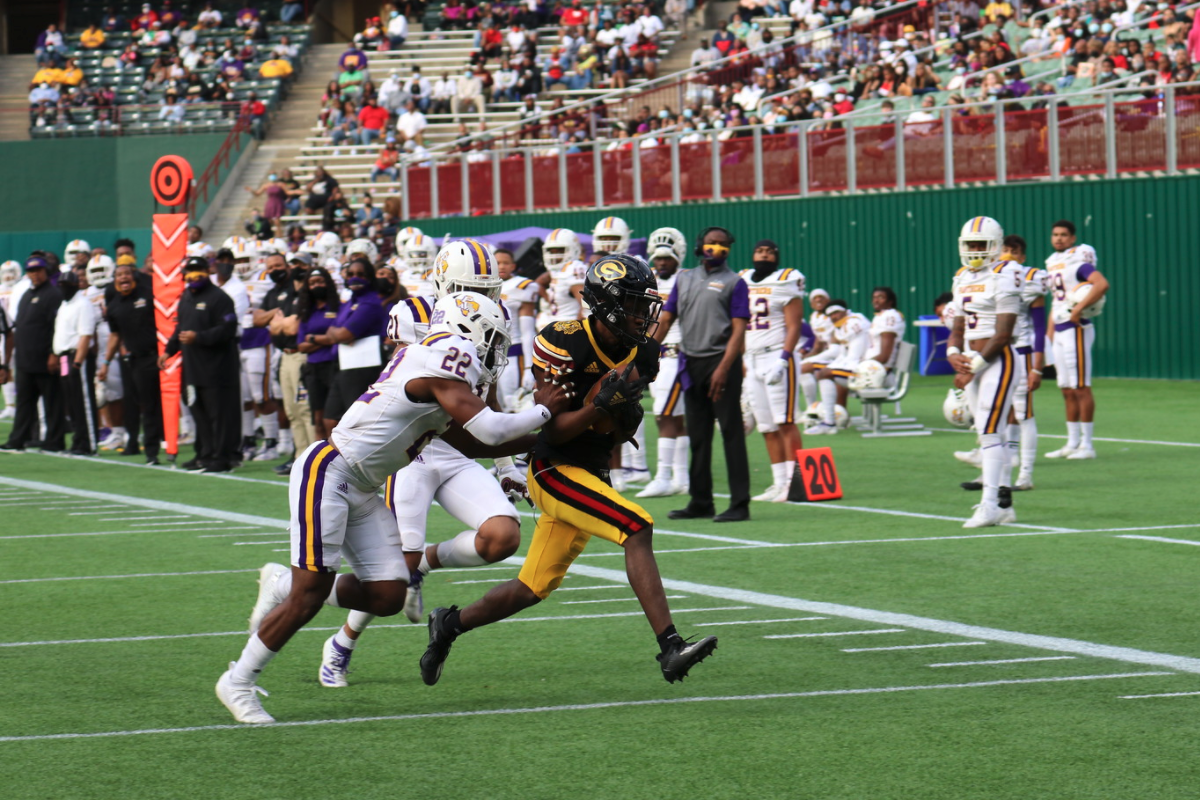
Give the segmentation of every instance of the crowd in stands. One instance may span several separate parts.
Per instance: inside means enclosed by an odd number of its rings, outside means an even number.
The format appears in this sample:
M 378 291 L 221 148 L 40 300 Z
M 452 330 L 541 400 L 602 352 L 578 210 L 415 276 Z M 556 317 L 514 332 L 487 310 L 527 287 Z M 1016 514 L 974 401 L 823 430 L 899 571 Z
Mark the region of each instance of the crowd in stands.
M 73 50 L 55 23 L 39 35 L 35 50 L 37 69 L 30 83 L 30 125 L 40 127 L 68 120 L 70 109 L 96 108 L 96 122 L 102 126 L 115 122 L 114 107 L 121 102 L 111 82 L 92 82 L 78 61 L 95 53 L 97 69 L 137 77 L 135 103 L 159 105 L 157 119 L 181 123 L 188 104 L 218 103 L 226 116 L 246 115 L 255 134 L 261 137 L 267 109 L 257 97 L 238 96 L 239 83 L 260 79 L 289 81 L 297 70 L 300 48 L 285 34 L 272 41 L 264 14 L 249 5 L 233 15 L 225 15 L 208 2 L 191 20 L 173 9 L 169 0 L 163 0 L 158 10 L 148 3 L 141 6 L 141 13 L 129 20 L 119 14 L 105 13 L 99 21 L 93 20 L 79 35 L 77 48 Z M 281 10 L 281 22 L 297 18 L 299 3 L 285 3 Z

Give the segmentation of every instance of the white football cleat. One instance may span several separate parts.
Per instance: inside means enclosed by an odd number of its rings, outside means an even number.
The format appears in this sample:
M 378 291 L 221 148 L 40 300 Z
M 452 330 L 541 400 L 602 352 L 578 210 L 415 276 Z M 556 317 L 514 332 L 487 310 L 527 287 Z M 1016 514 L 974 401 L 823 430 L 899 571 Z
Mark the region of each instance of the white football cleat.
M 662 497 L 669 496 L 675 493 L 671 482 L 665 479 L 657 478 L 636 494 L 636 497 Z
M 270 447 L 262 446 L 253 457 L 253 461 L 272 461 L 278 459 L 278 449 L 275 447 Z
M 336 641 L 336 635 L 327 638 L 323 648 L 322 664 L 319 671 L 319 683 L 323 686 L 329 688 L 342 688 L 348 686 L 347 676 L 349 663 L 354 651 L 340 646 Z
M 771 484 L 762 494 L 750 498 L 755 501 L 772 502 L 777 498 L 782 489 L 779 485 Z
M 804 435 L 833 435 L 838 433 L 838 427 L 821 422 L 807 428 L 803 432 Z
M 15 417 L 15 408 L 12 406 L 7 406 L 2 410 L 0 410 L 0 419 L 11 419 Z
M 627 468 L 625 471 L 625 479 L 627 484 L 644 484 L 650 481 L 652 477 L 650 471 L 646 469 Z
M 1065 457 L 1069 460 L 1082 460 L 1095 459 L 1097 456 L 1096 451 L 1092 448 L 1084 448 L 1080 447 Z
M 249 620 L 249 629 L 252 634 L 257 632 L 265 616 L 285 599 L 286 595 L 280 593 L 278 587 L 279 578 L 290 572 L 289 568 L 281 564 L 275 563 L 267 563 L 260 569 L 259 588 L 258 597 Z
M 110 451 L 119 449 L 124 447 L 127 439 L 127 435 L 113 429 L 107 437 L 100 441 L 99 448 L 102 450 Z
M 1017 518 L 1014 507 L 1010 506 L 1011 507 L 999 509 L 999 520 L 997 524 L 1002 525 L 1016 524 Z
M 627 486 L 626 471 L 622 468 L 618 468 L 610 470 L 610 483 L 613 489 L 618 492 L 623 492 Z
M 784 503 L 789 502 L 789 498 L 791 481 L 789 481 L 779 487 L 779 492 L 775 498 L 773 498 L 772 502 L 779 503 Z
M 1069 446 L 1065 446 L 1058 450 L 1052 451 L 1045 454 L 1045 458 L 1058 459 L 1068 458 L 1071 454 L 1075 452 L 1077 448 L 1073 448 Z
M 672 482 L 671 493 L 673 495 L 686 495 L 690 493 L 690 481 L 686 476 L 683 480 Z
M 1017 480 L 1016 484 L 1013 488 L 1014 491 L 1029 491 L 1034 489 L 1033 479 L 1031 473 L 1020 473 Z
M 953 455 L 958 460 L 969 465 L 980 468 L 982 467 L 982 458 L 980 449 L 976 448 L 969 451 L 955 451 Z
M 971 518 L 963 524 L 963 528 L 973 528 L 988 527 L 1000 524 L 1001 517 L 1003 512 L 997 505 L 992 505 L 981 503 L 974 507 L 975 511 Z
M 423 620 L 423 600 L 422 589 L 424 576 L 418 571 L 411 574 L 420 576 L 419 580 L 410 580 L 406 593 L 406 597 L 402 612 L 408 620 L 414 624 L 420 624 Z
M 273 724 L 276 720 L 264 710 L 257 695 L 268 696 L 267 692 L 253 683 L 242 687 L 231 682 L 231 671 L 237 662 L 230 662 L 230 668 L 221 676 L 216 685 L 216 695 L 221 702 L 232 714 L 236 721 L 249 724 Z

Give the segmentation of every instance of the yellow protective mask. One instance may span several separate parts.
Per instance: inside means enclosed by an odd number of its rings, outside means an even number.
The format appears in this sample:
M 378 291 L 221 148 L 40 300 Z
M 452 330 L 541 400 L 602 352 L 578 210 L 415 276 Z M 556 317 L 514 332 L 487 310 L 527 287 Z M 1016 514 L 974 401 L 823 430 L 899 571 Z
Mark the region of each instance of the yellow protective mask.
M 726 258 L 731 249 L 725 245 L 715 244 L 703 244 L 702 249 L 705 258 L 712 260 L 718 260 Z

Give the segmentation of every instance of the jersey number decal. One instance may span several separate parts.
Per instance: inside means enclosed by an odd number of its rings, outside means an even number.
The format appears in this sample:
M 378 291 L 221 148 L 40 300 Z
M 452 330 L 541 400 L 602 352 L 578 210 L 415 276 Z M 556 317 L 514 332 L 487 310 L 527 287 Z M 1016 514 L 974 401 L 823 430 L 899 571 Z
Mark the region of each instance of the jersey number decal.
M 388 379 L 403 359 L 406 351 L 406 347 L 398 351 L 373 385 L 382 383 Z M 359 396 L 358 400 L 365 403 L 369 403 L 379 396 L 380 392 L 373 389 Z
M 430 441 L 438 434 L 435 430 L 427 430 L 420 435 L 406 451 L 409 462 L 415 461 L 425 446 Z
M 468 369 L 472 361 L 470 353 L 464 351 L 460 352 L 458 348 L 450 348 L 448 353 L 441 364 L 441 369 L 451 373 L 463 379 L 466 379 L 466 369 Z
M 967 327 L 971 329 L 976 329 L 978 322 L 978 316 L 976 312 L 969 310 L 968 306 L 972 299 L 972 296 L 963 296 L 961 304 L 962 310 L 966 318 Z
M 1061 301 L 1066 299 L 1066 292 L 1064 282 L 1061 274 L 1056 272 L 1052 275 L 1051 280 L 1055 299 Z
M 770 325 L 769 310 L 769 300 L 765 297 L 759 297 L 754 300 L 749 329 L 754 330 L 762 330 L 769 329 Z

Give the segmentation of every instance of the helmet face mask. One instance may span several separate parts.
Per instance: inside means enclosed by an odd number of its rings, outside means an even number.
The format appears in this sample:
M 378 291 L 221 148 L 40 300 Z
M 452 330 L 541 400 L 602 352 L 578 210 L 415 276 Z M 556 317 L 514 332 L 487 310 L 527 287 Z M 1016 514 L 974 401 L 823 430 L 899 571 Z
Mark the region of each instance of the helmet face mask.
M 545 240 L 543 248 L 543 263 L 549 269 L 558 269 L 571 262 L 582 259 L 582 247 L 576 234 L 568 229 L 560 228 L 552 231 Z
M 964 225 L 960 233 L 959 242 L 960 261 L 963 266 L 976 271 L 998 260 L 1002 251 L 1004 235 L 1003 229 L 997 221 L 989 217 L 974 217 Z
M 618 217 L 606 217 L 597 224 L 592 233 L 592 249 L 594 254 L 627 254 L 630 246 L 632 230 L 624 220 Z
M 437 250 L 431 238 L 419 233 L 409 239 L 403 251 L 407 268 L 423 272 L 431 268 L 437 254 Z
M 687 242 L 682 232 L 674 228 L 659 228 L 650 234 L 647 243 L 647 248 L 651 262 L 660 278 L 668 278 L 683 266 L 687 246 Z M 664 258 L 668 258 L 674 261 L 674 266 L 659 261 Z
M 86 273 L 89 285 L 102 289 L 112 283 L 115 270 L 114 263 L 110 257 L 102 255 L 93 257 L 88 263 Z
M 492 383 L 504 369 L 508 361 L 507 354 L 510 344 L 510 339 L 503 313 L 496 302 L 476 292 L 456 292 L 441 297 L 435 304 L 431 320 L 430 332 L 448 332 L 468 339 L 474 343 L 485 383 Z
M 603 256 L 588 269 L 583 290 L 583 298 L 596 318 L 625 344 L 631 347 L 648 342 L 648 331 L 657 322 L 663 301 L 657 291 L 657 281 L 647 263 L 637 256 L 620 254 Z
M 435 259 L 432 278 L 436 295 L 438 299 L 457 292 L 477 292 L 494 301 L 499 299 L 502 283 L 492 250 L 486 245 L 471 238 L 456 242 L 452 242 L 443 247 Z
M 22 273 L 22 268 L 19 262 L 10 260 L 3 263 L 0 267 L 0 286 L 8 287 L 14 285 L 20 280 Z

